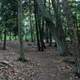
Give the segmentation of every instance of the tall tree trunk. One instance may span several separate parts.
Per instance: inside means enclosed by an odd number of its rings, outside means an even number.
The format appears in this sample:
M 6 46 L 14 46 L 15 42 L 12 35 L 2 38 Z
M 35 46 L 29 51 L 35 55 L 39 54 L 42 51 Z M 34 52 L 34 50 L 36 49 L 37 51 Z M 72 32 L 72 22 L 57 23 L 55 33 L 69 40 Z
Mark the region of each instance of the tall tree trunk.
M 33 31 L 32 21 L 32 17 L 31 14 L 32 16 L 32 12 L 31 9 L 32 11 L 31 4 L 31 0 L 29 0 L 29 14 L 30 26 L 31 38 L 32 43 L 34 39 L 33 38 L 33 34 L 34 36 Z
M 53 32 L 49 31 L 49 46 L 52 46 L 52 33 Z
M 22 22 L 22 18 L 23 20 L 22 15 L 22 0 L 19 0 L 18 3 L 18 30 L 19 38 L 20 48 L 20 52 L 19 50 L 20 55 L 19 60 L 24 62 L 25 60 L 25 58 L 23 46 L 23 31 L 22 33 L 23 29 L 22 26 L 23 28 Z
M 47 24 L 46 25 L 46 36 L 45 34 L 46 38 L 46 43 L 49 43 L 49 30 Z
M 42 46 L 45 50 L 46 48 L 44 40 L 44 34 L 45 24 L 45 20 L 42 18 L 41 22 L 42 21 L 41 27 L 42 33 Z
M 57 35 L 53 35 L 56 37 L 56 41 L 58 49 L 61 54 L 62 55 L 66 55 L 67 53 L 67 51 L 65 43 L 65 37 L 63 28 L 61 19 L 60 15 L 61 16 L 60 8 L 58 7 L 60 7 L 59 2 L 58 0 L 57 1 L 53 0 L 55 1 L 52 0 L 52 5 L 54 9 L 55 14 L 54 12 L 54 14 L 56 19 L 56 30 L 55 30 Z
M 39 20 L 38 24 L 39 23 L 38 27 L 39 26 L 40 40 L 41 51 L 44 51 L 45 46 L 43 37 L 44 35 L 43 29 L 44 29 L 43 19 L 39 16 L 38 15 Z M 38 14 L 39 14 L 39 13 L 38 12 Z
M 6 50 L 6 40 L 7 32 L 5 27 L 4 34 L 4 39 L 3 46 L 3 50 Z
M 36 1 L 34 0 L 34 7 L 35 19 L 35 25 L 36 23 L 35 27 L 36 25 L 36 30 L 37 42 L 38 49 L 40 52 L 40 43 L 39 36 L 39 32 L 38 21 L 38 17 L 37 13 L 38 9 L 37 6 L 38 8 Z

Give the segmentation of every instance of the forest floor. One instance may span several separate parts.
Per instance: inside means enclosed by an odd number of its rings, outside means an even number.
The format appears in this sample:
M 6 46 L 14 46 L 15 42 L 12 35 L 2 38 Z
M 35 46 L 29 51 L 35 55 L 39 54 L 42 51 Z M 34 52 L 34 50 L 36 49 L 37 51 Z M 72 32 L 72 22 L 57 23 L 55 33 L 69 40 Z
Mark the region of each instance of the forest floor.
M 37 51 L 37 47 L 33 45 L 32 44 L 34 43 L 30 43 L 24 42 L 24 47 L 25 57 L 28 61 L 23 63 L 19 61 L 17 61 L 17 60 L 19 56 L 19 43 L 16 41 L 8 41 L 7 44 L 7 50 L 4 50 L 0 49 L 0 80 L 78 80 L 80 80 L 76 78 L 74 79 L 74 75 L 72 69 L 73 71 L 72 67 L 73 66 L 69 64 L 64 62 L 64 60 L 63 62 L 64 57 L 59 56 L 57 51 L 55 47 L 54 46 L 53 48 L 47 47 L 44 52 L 41 52 Z M 2 44 L 0 41 L 0 46 L 1 48 Z

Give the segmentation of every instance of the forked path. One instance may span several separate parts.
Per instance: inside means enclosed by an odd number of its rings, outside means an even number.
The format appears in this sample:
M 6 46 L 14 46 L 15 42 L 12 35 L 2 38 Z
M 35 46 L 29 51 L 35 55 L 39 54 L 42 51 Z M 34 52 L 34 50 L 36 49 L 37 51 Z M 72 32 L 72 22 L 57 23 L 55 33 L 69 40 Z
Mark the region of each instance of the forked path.
M 68 63 L 63 62 L 63 57 L 60 57 L 57 52 L 56 49 L 57 48 L 49 48 L 47 49 L 43 52 L 38 52 L 36 48 L 30 47 L 31 46 L 26 44 L 28 43 L 25 43 L 25 49 L 24 47 L 25 55 L 26 59 L 28 59 L 28 62 L 23 63 L 18 61 L 16 61 L 19 56 L 18 49 L 19 51 L 18 44 L 17 42 L 8 42 L 7 48 L 9 48 L 6 51 L 0 50 L 0 60 L 4 60 L 9 62 L 9 63 L 13 65 L 13 66 L 17 72 L 16 77 L 18 77 L 13 80 L 74 80 L 72 74 L 72 69 L 71 65 L 67 64 Z

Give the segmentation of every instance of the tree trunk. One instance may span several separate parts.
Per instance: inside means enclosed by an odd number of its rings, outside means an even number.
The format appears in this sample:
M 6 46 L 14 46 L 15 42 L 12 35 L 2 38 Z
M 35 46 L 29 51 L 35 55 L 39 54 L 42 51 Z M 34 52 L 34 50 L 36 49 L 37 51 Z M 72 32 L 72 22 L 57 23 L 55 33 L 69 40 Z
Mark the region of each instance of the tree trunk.
M 22 26 L 23 28 L 22 21 L 22 0 L 19 0 L 18 3 L 18 33 L 19 37 L 20 49 L 20 53 L 19 51 L 20 55 L 19 60 L 24 62 L 25 60 L 25 58 L 23 46 L 23 31 L 22 33 L 23 29 Z
M 31 38 L 32 43 L 34 41 L 33 36 L 34 35 L 33 32 L 32 20 L 32 15 L 31 17 L 32 14 L 31 9 L 32 11 L 31 6 L 31 0 L 29 0 L 29 14 L 30 26 Z
M 4 34 L 4 39 L 3 46 L 3 50 L 6 50 L 6 39 L 7 33 L 6 35 L 7 32 L 5 27 Z
M 56 40 L 57 46 L 57 47 L 59 51 L 61 54 L 62 55 L 66 55 L 67 53 L 66 49 L 67 50 L 66 48 L 65 41 L 65 37 L 63 28 L 61 20 L 61 16 L 60 18 L 61 14 L 60 10 L 59 6 L 60 8 L 59 1 L 57 0 L 58 1 L 53 0 L 55 1 L 52 0 L 52 5 L 54 9 L 54 13 L 56 20 L 56 30 L 55 31 L 57 35 L 54 35 L 56 39 L 55 42 Z
M 75 73 L 79 74 L 80 76 L 80 62 L 79 58 L 80 58 L 79 50 L 78 41 L 77 32 L 77 28 L 78 27 L 74 26 L 74 21 L 72 17 L 72 13 L 70 8 L 68 4 L 68 0 L 62 0 L 62 2 L 64 13 L 66 17 L 68 26 L 69 27 L 69 31 L 72 35 L 71 36 L 72 41 L 72 45 L 74 52 L 73 54 L 75 59 Z
M 39 36 L 39 32 L 38 21 L 38 17 L 37 13 L 38 9 L 37 7 L 38 7 L 35 0 L 34 1 L 34 7 L 35 19 L 35 25 L 36 23 L 35 27 L 36 25 L 36 30 L 37 42 L 38 49 L 40 52 L 41 47 L 40 49 L 40 43 Z

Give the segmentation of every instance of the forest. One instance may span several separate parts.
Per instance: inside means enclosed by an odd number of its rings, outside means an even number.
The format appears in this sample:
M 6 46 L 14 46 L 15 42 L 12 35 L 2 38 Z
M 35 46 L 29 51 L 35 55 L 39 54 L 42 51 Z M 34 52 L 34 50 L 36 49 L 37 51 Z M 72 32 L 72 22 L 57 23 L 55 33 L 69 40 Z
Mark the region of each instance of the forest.
M 0 80 L 80 80 L 80 0 L 0 0 Z

